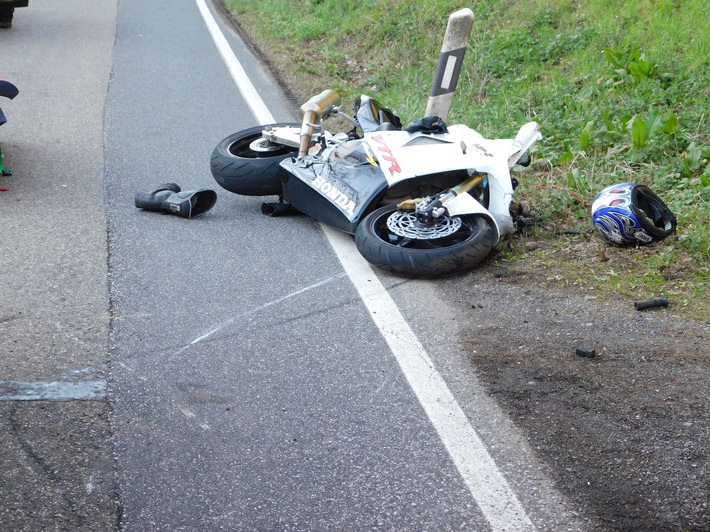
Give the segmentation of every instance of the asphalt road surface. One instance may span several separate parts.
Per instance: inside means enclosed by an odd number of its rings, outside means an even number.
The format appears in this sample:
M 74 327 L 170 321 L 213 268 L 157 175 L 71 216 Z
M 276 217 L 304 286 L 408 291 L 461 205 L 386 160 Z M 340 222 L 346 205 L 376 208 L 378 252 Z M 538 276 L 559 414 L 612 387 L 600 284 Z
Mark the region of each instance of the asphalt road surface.
M 237 35 L 223 22 L 214 6 L 201 0 L 144 1 L 32 0 L 27 8 L 17 9 L 12 30 L 0 30 L 0 76 L 17 84 L 21 93 L 13 102 L 0 102 L 10 121 L 0 128 L 0 143 L 14 175 L 2 178 L 0 197 L 0 443 L 0 521 L 6 530 L 282 530 L 431 529 L 442 530 L 579 530 L 594 526 L 578 502 L 571 503 L 556 490 L 521 434 L 477 383 L 471 361 L 448 331 L 457 314 L 442 293 L 455 293 L 454 285 L 406 281 L 371 271 L 358 257 L 351 238 L 332 233 L 306 217 L 269 218 L 260 214 L 261 198 L 238 197 L 220 189 L 210 176 L 209 159 L 215 144 L 230 133 L 261 123 L 266 113 L 277 120 L 294 120 L 297 112 Z M 210 187 L 219 194 L 216 206 L 202 217 L 190 219 L 136 209 L 132 199 L 170 181 L 187 191 Z M 245 79 L 252 83 L 264 109 L 242 95 Z M 245 72 L 236 74 L 228 68 L 230 52 Z

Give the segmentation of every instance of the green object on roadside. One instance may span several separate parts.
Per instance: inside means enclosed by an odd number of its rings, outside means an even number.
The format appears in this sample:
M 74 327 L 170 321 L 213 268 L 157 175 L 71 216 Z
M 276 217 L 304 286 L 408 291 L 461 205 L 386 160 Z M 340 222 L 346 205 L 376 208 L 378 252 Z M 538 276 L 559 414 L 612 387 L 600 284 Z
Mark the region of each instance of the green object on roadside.
M 3 164 L 3 159 L 2 148 L 0 144 L 0 175 L 4 176 L 8 176 L 12 175 L 11 171 L 10 170 L 5 168 Z

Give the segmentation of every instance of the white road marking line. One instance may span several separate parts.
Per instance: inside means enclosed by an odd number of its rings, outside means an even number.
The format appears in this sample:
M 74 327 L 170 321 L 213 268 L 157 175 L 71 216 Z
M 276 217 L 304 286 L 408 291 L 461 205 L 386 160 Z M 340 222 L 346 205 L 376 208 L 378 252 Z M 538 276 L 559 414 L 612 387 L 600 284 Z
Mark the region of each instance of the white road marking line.
M 494 530 L 531 530 L 535 528 L 522 506 L 449 389 L 422 345 L 402 315 L 395 303 L 370 266 L 353 245 L 352 238 L 329 227 L 323 226 L 327 236 L 345 270 L 353 283 L 370 314 L 398 362 L 404 375 L 441 439 L 479 507 Z
M 32 382 L 12 381 L 0 381 L 0 401 L 59 401 L 82 400 L 98 400 L 106 397 L 106 380 L 101 380 L 71 382 L 67 381 L 36 381 Z
M 208 8 L 204 0 L 196 0 L 197 6 L 201 13 L 207 27 L 230 73 L 245 101 L 247 103 L 260 124 L 272 123 L 276 122 L 265 103 L 262 99 L 237 58 Z
M 468 420 L 415 334 L 404 319 L 396 305 L 369 265 L 356 250 L 350 237 L 322 225 L 327 238 L 399 364 L 405 376 L 440 437 L 478 506 L 494 530 L 518 531 L 536 529 L 521 504 Z M 214 40 L 238 88 L 253 111 L 256 119 L 262 124 L 276 121 L 254 88 L 206 6 L 204 0 L 195 0 Z

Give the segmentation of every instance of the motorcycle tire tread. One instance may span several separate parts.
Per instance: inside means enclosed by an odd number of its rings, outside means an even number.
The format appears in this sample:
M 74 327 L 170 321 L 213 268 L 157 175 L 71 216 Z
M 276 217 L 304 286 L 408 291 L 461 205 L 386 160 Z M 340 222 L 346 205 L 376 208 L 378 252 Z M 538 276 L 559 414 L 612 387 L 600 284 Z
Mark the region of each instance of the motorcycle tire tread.
M 471 237 L 462 242 L 446 247 L 427 249 L 415 249 L 396 246 L 383 241 L 373 230 L 373 225 L 376 219 L 392 208 L 383 207 L 368 215 L 358 227 L 356 234 L 356 245 L 361 254 L 372 264 L 385 271 L 413 278 L 432 278 L 455 274 L 469 270 L 481 262 L 487 257 L 494 246 L 495 232 L 489 220 L 482 216 L 470 217 L 475 224 L 475 229 Z
M 281 181 L 286 172 L 280 166 L 281 161 L 296 154 L 298 149 L 284 147 L 284 151 L 271 156 L 267 155 L 250 157 L 242 157 L 234 154 L 230 149 L 234 144 L 252 138 L 256 139 L 261 135 L 261 131 L 268 126 L 264 125 L 237 132 L 223 139 L 214 149 L 211 158 L 211 171 L 214 178 L 219 185 L 226 190 L 240 195 L 257 196 L 280 195 L 282 191 Z M 298 123 L 277 123 L 272 126 L 298 126 Z

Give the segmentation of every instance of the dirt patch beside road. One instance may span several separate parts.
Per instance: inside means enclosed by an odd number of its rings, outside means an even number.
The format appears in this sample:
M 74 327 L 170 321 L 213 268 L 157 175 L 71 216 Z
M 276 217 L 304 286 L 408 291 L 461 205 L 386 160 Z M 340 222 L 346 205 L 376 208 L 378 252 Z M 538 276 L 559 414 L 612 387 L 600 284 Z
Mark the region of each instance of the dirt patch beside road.
M 587 516 L 602 530 L 710 530 L 710 472 L 708 465 L 710 434 L 710 358 L 707 345 L 710 334 L 709 325 L 682 319 L 672 308 L 636 312 L 632 298 L 586 296 L 578 288 L 545 287 L 545 271 L 536 276 L 528 263 L 490 262 L 454 283 L 446 283 L 451 298 L 471 324 L 463 334 L 472 365 L 484 385 L 525 434 L 562 493 L 588 507 L 595 515 Z M 578 347 L 596 350 L 596 356 L 589 358 L 575 354 Z

